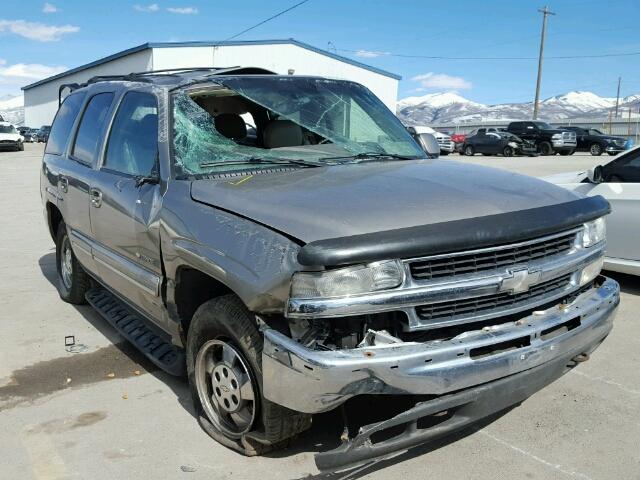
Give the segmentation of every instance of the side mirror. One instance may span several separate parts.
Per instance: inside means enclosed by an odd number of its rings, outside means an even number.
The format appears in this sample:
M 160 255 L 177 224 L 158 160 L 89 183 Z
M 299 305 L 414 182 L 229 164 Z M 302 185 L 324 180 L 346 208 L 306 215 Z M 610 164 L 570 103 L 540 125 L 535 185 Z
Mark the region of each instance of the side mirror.
M 440 147 L 434 135 L 427 133 L 422 133 L 417 136 L 418 143 L 425 152 L 429 158 L 438 158 L 440 153 Z
M 602 182 L 603 180 L 603 166 L 599 165 L 592 168 L 587 171 L 587 177 L 590 183 L 592 183 L 597 184 Z

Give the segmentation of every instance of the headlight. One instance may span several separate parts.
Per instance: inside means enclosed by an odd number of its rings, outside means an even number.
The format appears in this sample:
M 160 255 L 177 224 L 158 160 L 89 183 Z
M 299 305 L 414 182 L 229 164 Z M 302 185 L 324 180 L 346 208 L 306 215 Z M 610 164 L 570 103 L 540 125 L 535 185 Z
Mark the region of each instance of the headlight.
M 580 279 L 580 286 L 583 286 L 587 284 L 597 277 L 603 267 L 604 257 L 600 257 L 600 258 L 591 263 L 583 268 Z
M 558 133 L 552 135 L 552 140 L 558 140 L 562 139 L 562 134 Z
M 606 227 L 604 217 L 601 217 L 595 220 L 584 224 L 583 227 L 582 242 L 582 246 L 586 248 L 594 245 L 602 241 L 606 238 Z
M 354 295 L 393 288 L 399 286 L 404 280 L 404 271 L 399 261 L 385 261 L 321 272 L 297 272 L 292 276 L 291 298 L 319 298 Z
M 509 146 L 513 148 L 517 148 L 519 147 L 518 143 L 514 142 L 509 142 L 508 145 Z

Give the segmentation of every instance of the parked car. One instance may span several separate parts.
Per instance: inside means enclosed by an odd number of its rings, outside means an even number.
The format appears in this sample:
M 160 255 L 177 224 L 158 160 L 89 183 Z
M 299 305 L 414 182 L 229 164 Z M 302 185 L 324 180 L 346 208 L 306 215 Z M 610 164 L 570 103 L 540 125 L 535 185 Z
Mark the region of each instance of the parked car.
M 537 149 L 535 144 L 529 141 L 525 141 L 514 135 L 507 132 L 487 132 L 485 128 L 480 128 L 475 135 L 467 137 L 464 143 L 462 151 L 464 155 L 471 156 L 477 153 L 485 155 L 501 155 L 507 157 L 518 155 L 537 155 Z
M 640 210 L 640 147 L 636 147 L 612 160 L 608 163 L 597 166 L 587 171 L 572 172 L 550 176 L 544 179 L 550 182 L 557 184 L 585 196 L 602 196 L 610 202 L 612 210 L 610 215 L 606 218 L 607 238 L 607 247 L 604 267 L 608 270 L 636 275 L 640 275 L 640 223 L 637 218 Z
M 20 151 L 24 150 L 24 138 L 20 134 L 13 124 L 6 122 L 0 122 L 0 149 L 4 150 L 9 149 L 13 150 Z
M 440 155 L 446 156 L 454 151 L 454 145 L 449 135 L 439 132 L 430 127 L 426 126 L 411 126 L 406 128 L 412 136 L 418 135 L 422 133 L 428 133 L 434 136 L 440 146 Z
M 562 126 L 561 129 L 572 131 L 576 133 L 577 143 L 577 151 L 589 151 L 591 155 L 598 156 L 605 152 L 612 156 L 618 154 L 626 149 L 627 140 L 625 137 L 613 136 L 602 133 L 600 130 L 593 128 L 586 128 L 571 126 Z
M 22 126 L 17 128 L 19 129 L 18 130 L 21 135 L 24 139 L 24 142 L 32 143 L 36 141 L 36 139 L 35 141 L 36 130 L 28 127 Z
M 48 140 L 51 129 L 51 126 L 45 125 L 40 127 L 40 128 L 36 133 L 35 138 L 38 143 L 46 143 Z
M 545 122 L 539 121 L 519 121 L 512 122 L 507 126 L 507 131 L 516 135 L 522 139 L 532 141 L 536 146 L 540 155 L 552 155 L 559 153 L 562 155 L 570 155 L 574 153 L 577 145 L 575 132 L 562 129 L 554 128 Z
M 519 403 L 586 359 L 608 335 L 619 300 L 619 284 L 599 274 L 605 247 L 603 220 L 610 207 L 601 196 L 586 198 L 540 180 L 494 169 L 427 158 L 392 112 L 366 88 L 352 81 L 274 74 L 260 68 L 238 68 L 135 74 L 72 85 L 55 118 L 41 168 L 41 195 L 46 222 L 56 246 L 57 284 L 62 300 L 75 304 L 87 302 L 159 367 L 178 375 L 187 374 L 197 418 L 210 437 L 246 455 L 256 455 L 275 449 L 311 425 L 311 415 L 337 408 L 356 395 L 372 395 L 384 404 L 393 394 L 414 400 L 407 410 L 360 429 L 346 429 L 337 448 L 315 455 L 319 469 L 334 470 L 442 437 Z M 244 115 L 251 115 L 257 136 L 247 139 Z
M 454 144 L 454 152 L 456 152 L 461 153 L 464 142 L 465 139 L 467 135 L 463 133 L 454 133 L 451 135 L 451 139 Z

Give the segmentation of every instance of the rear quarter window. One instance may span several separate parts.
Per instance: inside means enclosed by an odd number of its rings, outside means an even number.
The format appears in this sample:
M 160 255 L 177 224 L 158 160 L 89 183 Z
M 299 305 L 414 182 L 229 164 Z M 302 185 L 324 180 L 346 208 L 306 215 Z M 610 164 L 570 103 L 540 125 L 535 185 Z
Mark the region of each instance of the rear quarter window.
M 71 94 L 64 100 L 57 113 L 53 123 L 45 151 L 46 154 L 60 155 L 63 153 L 72 129 L 74 123 L 77 117 L 85 97 L 85 93 Z

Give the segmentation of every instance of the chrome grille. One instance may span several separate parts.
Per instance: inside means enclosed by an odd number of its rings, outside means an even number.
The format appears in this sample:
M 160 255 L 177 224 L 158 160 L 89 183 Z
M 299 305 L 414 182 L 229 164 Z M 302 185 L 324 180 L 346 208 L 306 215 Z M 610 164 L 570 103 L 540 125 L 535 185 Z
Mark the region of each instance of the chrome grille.
M 479 297 L 437 303 L 415 307 L 416 314 L 421 320 L 443 322 L 449 321 L 461 317 L 471 317 L 491 311 L 516 308 L 522 305 L 529 306 L 536 302 L 541 303 L 549 296 L 557 291 L 566 289 L 571 281 L 571 273 L 557 278 L 534 285 L 528 291 L 515 294 L 505 292 Z
M 412 261 L 409 265 L 412 277 L 416 280 L 422 281 L 446 277 L 455 277 L 461 275 L 506 268 L 517 265 L 526 264 L 534 260 L 538 260 L 567 252 L 573 248 L 578 233 L 575 230 L 538 240 L 500 247 L 480 250 L 473 252 L 438 256 Z

